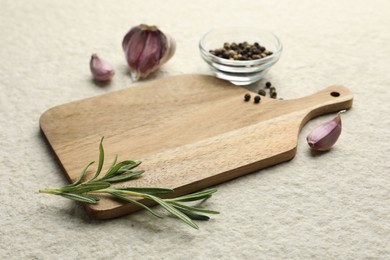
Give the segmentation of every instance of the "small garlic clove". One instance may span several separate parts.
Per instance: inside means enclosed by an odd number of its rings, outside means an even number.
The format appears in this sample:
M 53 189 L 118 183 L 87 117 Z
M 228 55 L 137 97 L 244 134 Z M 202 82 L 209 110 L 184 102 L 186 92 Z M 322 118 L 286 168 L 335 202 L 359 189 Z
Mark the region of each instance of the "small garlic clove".
M 94 79 L 98 81 L 107 81 L 111 79 L 115 74 L 115 72 L 112 66 L 106 61 L 99 58 L 97 54 L 93 54 L 91 57 L 90 64 L 90 68 L 93 78 Z
M 138 80 L 146 77 L 151 73 L 155 71 L 172 57 L 175 52 L 176 46 L 174 39 L 168 35 L 165 34 L 155 26 L 150 26 L 143 24 L 132 28 L 125 36 L 122 42 L 122 46 L 128 63 L 133 80 Z
M 342 126 L 340 114 L 346 111 L 344 110 L 339 112 L 335 118 L 322 124 L 314 129 L 307 137 L 307 141 L 310 147 L 314 150 L 321 151 L 325 151 L 330 149 L 336 142 L 341 134 Z

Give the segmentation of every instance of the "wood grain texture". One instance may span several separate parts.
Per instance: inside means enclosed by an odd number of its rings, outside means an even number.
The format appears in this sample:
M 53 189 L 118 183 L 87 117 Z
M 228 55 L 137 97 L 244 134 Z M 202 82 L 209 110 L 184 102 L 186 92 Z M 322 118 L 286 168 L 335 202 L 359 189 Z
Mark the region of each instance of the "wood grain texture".
M 200 75 L 180 75 L 142 84 L 128 89 L 55 107 L 45 112 L 40 119 L 40 126 L 43 133 L 63 168 L 69 180 L 75 180 L 87 162 L 98 159 L 98 144 L 103 135 L 107 168 L 117 153 L 122 160 L 128 159 L 144 161 L 140 167 L 147 172 L 140 178 L 128 184 L 139 187 L 162 187 L 175 189 L 174 195 L 187 194 L 293 158 L 296 152 L 297 140 L 300 130 L 307 121 L 316 116 L 352 107 L 353 94 L 346 88 L 341 86 L 331 86 L 313 95 L 293 100 L 278 100 L 262 97 L 260 104 L 242 101 L 247 90 L 210 76 Z M 98 204 L 86 207 L 91 216 L 102 219 L 116 217 L 140 209 L 132 205 L 124 205 L 106 198 Z M 332 96 L 331 92 L 340 93 L 337 97 Z M 93 172 L 93 166 L 88 174 Z

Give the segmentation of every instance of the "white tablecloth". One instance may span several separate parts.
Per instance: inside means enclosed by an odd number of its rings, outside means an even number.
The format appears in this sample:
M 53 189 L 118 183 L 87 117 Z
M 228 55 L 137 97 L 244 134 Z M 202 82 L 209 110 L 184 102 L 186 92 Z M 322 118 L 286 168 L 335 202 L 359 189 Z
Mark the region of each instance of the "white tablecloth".
M 311 1 L 307 0 L 273 1 L 128 1 L 1 0 L 0 5 L 0 254 L 2 259 L 269 259 L 390 259 L 390 105 L 390 2 L 385 0 L 359 1 Z M 92 220 L 87 216 L 82 206 L 58 197 L 39 194 L 39 188 L 63 186 L 66 181 L 51 151 L 40 134 L 39 118 L 42 113 L 53 106 L 130 87 L 136 84 L 131 81 L 121 47 L 122 38 L 129 28 L 140 23 L 155 24 L 171 34 L 177 40 L 177 51 L 174 57 L 147 81 L 180 74 L 210 74 L 208 67 L 199 56 L 198 41 L 204 33 L 215 27 L 236 25 L 257 27 L 270 30 L 280 37 L 284 45 L 282 57 L 266 78 L 277 87 L 279 95 L 285 99 L 297 98 L 316 92 L 329 85 L 344 84 L 355 94 L 353 108 L 343 115 L 343 133 L 333 150 L 319 156 L 312 156 L 304 139 L 312 128 L 335 115 L 328 115 L 312 120 L 303 128 L 299 138 L 297 154 L 293 160 L 217 186 L 219 190 L 207 203 L 208 207 L 222 212 L 209 221 L 200 223 L 200 230 L 196 231 L 172 218 L 156 219 L 144 211 L 109 221 Z M 91 81 L 89 69 L 90 55 L 95 52 L 111 62 L 116 70 L 116 75 L 110 86 L 98 87 Z

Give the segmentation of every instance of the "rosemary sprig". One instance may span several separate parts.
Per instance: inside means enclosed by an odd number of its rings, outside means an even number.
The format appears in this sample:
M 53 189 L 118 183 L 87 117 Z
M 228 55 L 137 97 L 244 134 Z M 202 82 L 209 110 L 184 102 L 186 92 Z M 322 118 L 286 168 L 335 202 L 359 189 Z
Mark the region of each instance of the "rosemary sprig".
M 219 212 L 183 204 L 183 202 L 198 201 L 210 198 L 217 190 L 215 189 L 210 189 L 174 198 L 162 199 L 156 195 L 173 193 L 173 189 L 160 188 L 138 187 L 112 187 L 111 184 L 131 180 L 139 177 L 145 171 L 141 170 L 133 170 L 142 163 L 138 161 L 127 160 L 117 163 L 117 155 L 113 162 L 103 177 L 100 177 L 104 162 L 104 158 L 103 137 L 99 146 L 99 160 L 98 167 L 95 174 L 91 179 L 83 181 L 85 175 L 88 169 L 94 162 L 93 161 L 86 165 L 82 171 L 78 179 L 72 183 L 59 188 L 47 188 L 39 190 L 40 193 L 44 193 L 58 195 L 76 201 L 89 204 L 97 204 L 99 201 L 99 194 L 108 194 L 114 198 L 124 203 L 132 203 L 145 209 L 154 216 L 159 218 L 163 218 L 163 216 L 141 202 L 137 201 L 137 198 L 153 201 L 161 206 L 170 214 L 196 229 L 198 229 L 197 224 L 192 220 L 208 220 L 209 216 L 203 214 L 219 214 Z

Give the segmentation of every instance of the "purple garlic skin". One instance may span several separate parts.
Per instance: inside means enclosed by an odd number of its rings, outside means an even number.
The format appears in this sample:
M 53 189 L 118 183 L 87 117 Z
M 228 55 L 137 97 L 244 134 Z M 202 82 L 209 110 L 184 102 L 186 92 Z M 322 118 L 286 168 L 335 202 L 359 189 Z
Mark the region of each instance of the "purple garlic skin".
M 335 118 L 322 124 L 314 129 L 307 137 L 307 141 L 309 145 L 313 150 L 322 151 L 326 151 L 330 149 L 336 142 L 341 134 L 342 126 L 341 120 L 340 113 L 345 112 L 345 110 L 339 112 Z
M 165 34 L 155 26 L 150 26 L 143 24 L 141 25 L 131 28 L 129 32 L 125 35 L 122 43 L 122 47 L 128 64 L 130 68 L 132 79 L 136 81 L 147 76 L 151 73 L 155 71 L 172 57 L 175 52 L 176 46 L 175 41 L 169 35 Z
M 90 64 L 90 69 L 94 80 L 101 81 L 106 81 L 111 80 L 111 79 L 115 74 L 115 72 L 112 66 L 106 61 L 99 58 L 97 54 L 93 54 L 91 57 Z

